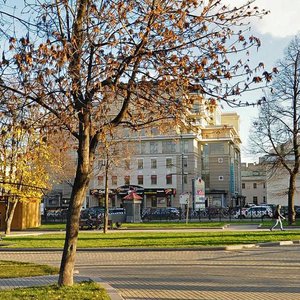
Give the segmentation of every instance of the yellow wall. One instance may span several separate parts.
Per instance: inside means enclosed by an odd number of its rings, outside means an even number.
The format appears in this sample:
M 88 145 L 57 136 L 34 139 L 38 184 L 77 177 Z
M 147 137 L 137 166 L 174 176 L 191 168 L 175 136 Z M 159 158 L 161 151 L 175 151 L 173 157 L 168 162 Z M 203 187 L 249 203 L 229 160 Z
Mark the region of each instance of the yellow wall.
M 40 204 L 38 200 L 34 202 L 22 203 L 18 203 L 15 212 L 12 223 L 12 230 L 24 230 L 28 228 L 32 228 L 40 226 L 41 222 L 40 211 Z M 0 229 L 4 229 L 5 208 L 5 204 L 0 202 L 1 221 L 0 225 Z

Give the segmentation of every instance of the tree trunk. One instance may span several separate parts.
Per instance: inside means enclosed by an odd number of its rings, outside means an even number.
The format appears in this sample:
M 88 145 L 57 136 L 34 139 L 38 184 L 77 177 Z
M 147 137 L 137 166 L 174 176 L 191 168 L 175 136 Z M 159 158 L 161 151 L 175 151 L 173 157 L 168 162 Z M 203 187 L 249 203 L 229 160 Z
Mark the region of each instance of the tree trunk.
M 295 218 L 294 201 L 294 197 L 295 191 L 296 185 L 295 187 L 296 179 L 296 175 L 298 174 L 291 173 L 289 182 L 288 197 L 288 221 L 289 225 L 293 225 L 291 224 L 295 223 Z
M 107 233 L 108 227 L 109 212 L 108 201 L 108 168 L 108 156 L 107 158 L 105 168 L 105 205 L 104 220 L 103 233 Z
M 68 286 L 73 285 L 73 275 L 79 228 L 80 212 L 85 198 L 89 183 L 92 170 L 92 166 L 94 161 L 94 153 L 95 149 L 90 149 L 90 131 L 89 114 L 79 114 L 82 121 L 79 124 L 79 143 L 77 152 L 78 154 L 78 158 L 76 174 L 73 186 L 68 212 L 66 231 L 65 241 L 61 263 L 58 282 L 60 286 L 64 285 Z
M 82 174 L 78 174 L 75 179 L 70 202 L 67 220 L 66 233 L 65 241 L 61 263 L 58 284 L 61 285 L 66 285 L 68 286 L 73 285 L 73 276 L 75 261 L 79 228 L 80 213 L 83 202 L 85 198 L 88 185 L 89 181 L 89 176 Z
M 13 203 L 12 207 L 10 207 L 11 202 L 8 202 L 7 209 L 6 208 L 5 225 L 5 233 L 6 235 L 11 233 L 11 226 L 15 211 L 18 201 L 19 200 L 15 200 Z

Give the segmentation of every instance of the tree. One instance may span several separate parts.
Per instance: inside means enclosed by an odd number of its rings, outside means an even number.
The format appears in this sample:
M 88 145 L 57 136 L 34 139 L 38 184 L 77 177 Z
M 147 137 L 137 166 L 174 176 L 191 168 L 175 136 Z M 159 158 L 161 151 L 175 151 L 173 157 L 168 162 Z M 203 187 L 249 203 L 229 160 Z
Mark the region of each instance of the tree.
M 105 209 L 104 220 L 103 233 L 106 233 L 108 228 L 109 210 L 109 188 L 108 177 L 112 170 L 117 167 L 121 165 L 124 166 L 125 164 L 125 169 L 128 169 L 130 166 L 130 158 L 135 152 L 134 148 L 131 141 L 124 136 L 124 132 L 122 131 L 113 135 L 109 134 L 106 135 L 99 145 L 97 150 L 99 158 L 101 158 L 102 163 L 96 171 L 98 175 L 104 175 L 104 203 Z M 101 193 L 98 197 L 100 198 Z
M 300 157 L 299 121 L 300 119 L 300 37 L 296 36 L 291 42 L 285 51 L 285 55 L 283 59 L 278 62 L 278 73 L 274 79 L 270 88 L 270 92 L 267 94 L 262 103 L 258 119 L 254 122 L 253 131 L 253 135 L 251 138 L 253 149 L 258 153 L 265 155 L 265 161 L 266 165 L 273 169 L 271 173 L 276 174 L 282 169 L 288 171 L 289 181 L 287 194 L 288 196 L 288 218 L 290 225 L 295 221 L 294 200 L 296 185 L 296 179 L 299 173 Z
M 49 168 L 51 161 L 48 147 L 39 133 L 32 130 L 24 129 L 22 125 L 18 122 L 14 113 L 10 123 L 0 123 L 1 134 L 0 147 L 0 186 L 1 192 L 7 199 L 5 218 L 5 233 L 8 234 L 11 232 L 11 224 L 14 217 L 15 210 L 19 202 L 40 201 L 45 191 L 50 187 Z
M 106 133 L 118 127 L 126 127 L 136 130 L 152 123 L 158 124 L 163 120 L 172 120 L 178 123 L 187 112 L 186 108 L 192 102 L 188 96 L 192 89 L 206 96 L 208 101 L 225 100 L 229 103 L 238 103 L 238 98 L 243 90 L 249 90 L 254 83 L 259 82 L 264 78 L 269 81 L 271 76 L 267 71 L 261 76 L 251 70 L 248 64 L 248 60 L 236 59 L 236 54 L 243 52 L 249 55 L 251 47 L 259 47 L 261 41 L 252 35 L 246 35 L 249 29 L 248 19 L 255 16 L 260 17 L 266 13 L 253 5 L 255 0 L 246 1 L 241 5 L 232 7 L 219 0 L 199 1 L 192 0 L 180 1 L 143 0 L 139 1 L 104 1 L 79 0 L 75 1 L 45 1 L 40 4 L 27 5 L 35 12 L 28 21 L 19 25 L 26 27 L 24 36 L 11 36 L 8 50 L 3 52 L 0 87 L 4 96 L 9 91 L 24 98 L 23 105 L 38 105 L 40 109 L 38 119 L 50 128 L 60 127 L 69 131 L 77 141 L 78 162 L 73 186 L 66 229 L 66 235 L 60 271 L 59 285 L 72 285 L 79 226 L 80 211 L 89 183 L 97 146 Z M 32 19 L 36 14 L 36 21 Z

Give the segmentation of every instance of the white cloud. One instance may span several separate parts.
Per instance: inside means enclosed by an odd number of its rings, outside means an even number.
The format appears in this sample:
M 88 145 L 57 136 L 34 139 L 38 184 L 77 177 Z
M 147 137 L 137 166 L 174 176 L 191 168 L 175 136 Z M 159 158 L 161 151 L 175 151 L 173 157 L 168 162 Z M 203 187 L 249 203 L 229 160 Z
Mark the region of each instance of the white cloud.
M 264 34 L 270 34 L 275 37 L 284 37 L 291 36 L 295 35 L 300 32 L 299 12 L 300 12 L 300 0 L 256 0 L 255 3 L 260 9 L 270 10 L 270 13 L 262 19 L 254 22 L 253 24 L 255 28 L 259 33 Z
M 264 9 L 271 12 L 265 16 L 261 19 L 251 19 L 251 26 L 254 27 L 257 32 L 261 34 L 269 34 L 276 38 L 282 38 L 295 35 L 300 33 L 300 24 L 299 20 L 300 4 L 300 0 L 256 0 L 252 3 L 252 7 L 257 6 L 260 10 Z M 222 0 L 222 3 L 232 6 L 239 6 L 246 3 L 250 0 Z

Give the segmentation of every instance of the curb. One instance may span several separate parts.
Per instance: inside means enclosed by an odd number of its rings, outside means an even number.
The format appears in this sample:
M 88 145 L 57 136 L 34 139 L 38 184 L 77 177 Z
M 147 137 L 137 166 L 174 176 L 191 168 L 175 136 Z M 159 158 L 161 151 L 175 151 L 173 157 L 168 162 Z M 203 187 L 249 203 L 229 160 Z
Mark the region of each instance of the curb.
M 95 282 L 101 286 L 103 288 L 104 288 L 109 295 L 110 296 L 110 300 L 123 300 L 124 298 L 119 294 L 117 290 L 107 283 L 98 278 L 91 278 L 91 280 Z

